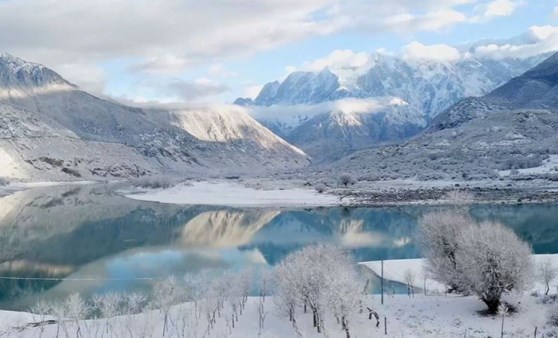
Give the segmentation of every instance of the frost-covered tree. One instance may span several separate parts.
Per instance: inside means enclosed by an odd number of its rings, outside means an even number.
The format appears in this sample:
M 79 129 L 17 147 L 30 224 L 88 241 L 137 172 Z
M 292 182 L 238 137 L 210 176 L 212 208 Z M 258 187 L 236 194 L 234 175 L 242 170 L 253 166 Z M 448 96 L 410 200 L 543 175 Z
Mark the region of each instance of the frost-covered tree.
M 423 216 L 419 222 L 418 241 L 426 261 L 425 268 L 428 274 L 434 279 L 448 286 L 450 292 L 460 292 L 465 291 L 460 287 L 461 273 L 456 261 L 456 255 L 460 245 L 459 236 L 462 231 L 474 225 L 474 221 L 470 218 L 466 212 L 455 210 L 448 210 L 429 213 Z
M 100 317 L 105 319 L 105 329 L 106 333 L 114 329 L 114 317 L 115 317 L 121 314 L 122 304 L 123 298 L 122 294 L 113 292 L 108 293 L 95 295 L 92 298 L 93 307 L 99 311 Z
M 355 180 L 351 174 L 347 173 L 341 173 L 338 180 L 339 184 L 345 187 L 349 187 L 347 186 L 352 185 L 355 183 Z
M 362 306 L 363 286 L 365 284 L 360 277 L 355 267 L 355 263 L 349 257 L 339 250 L 328 258 L 333 260 L 329 262 L 324 262 L 326 266 L 330 267 L 329 273 L 325 278 L 325 286 L 322 295 L 322 301 L 324 305 L 334 316 L 340 320 L 342 329 L 344 330 L 347 338 L 350 338 L 350 319 L 359 312 Z
M 86 319 L 90 309 L 88 305 L 78 293 L 73 293 L 67 298 L 64 304 L 64 307 L 66 311 L 66 318 L 72 321 L 76 328 L 76 337 L 79 337 L 83 335 L 81 331 L 80 320 Z
M 162 336 L 164 336 L 168 333 L 169 323 L 174 326 L 174 322 L 170 310 L 171 306 L 179 303 L 184 300 L 184 288 L 179 284 L 177 279 L 173 276 L 169 277 L 156 283 L 153 288 L 153 307 L 162 311 L 164 318 Z
M 470 226 L 463 230 L 459 236 L 459 247 L 456 252 L 455 259 L 460 274 L 458 282 L 462 288 L 467 289 L 476 294 L 487 306 L 490 313 L 497 313 L 501 301 L 501 297 L 504 293 L 514 290 L 525 290 L 531 281 L 533 273 L 532 251 L 528 244 L 520 240 L 514 232 L 500 223 L 484 222 L 476 226 Z
M 296 311 L 297 307 L 300 303 L 300 298 L 298 286 L 299 282 L 296 280 L 297 276 L 297 268 L 295 264 L 295 260 L 290 255 L 284 259 L 275 267 L 274 274 L 274 279 L 275 289 L 273 301 L 279 314 L 280 315 L 289 319 L 298 337 L 302 337 L 296 318 Z
M 555 267 L 550 259 L 545 259 L 537 265 L 537 277 L 539 281 L 543 283 L 545 287 L 545 295 L 548 295 L 550 288 L 550 284 L 558 275 L 558 269 Z
M 274 300 L 279 311 L 281 313 L 289 318 L 298 334 L 295 312 L 298 307 L 303 311 L 310 310 L 314 326 L 319 333 L 324 331 L 324 315 L 328 312 L 337 318 L 347 336 L 350 336 L 349 323 L 350 317 L 360 309 L 362 293 L 364 282 L 361 283 L 354 264 L 348 255 L 341 249 L 328 245 L 317 245 L 304 248 L 287 256 L 275 269 L 275 279 L 276 291 Z
M 415 276 L 414 272 L 410 269 L 406 269 L 404 277 L 405 281 L 406 286 L 407 284 L 408 291 L 408 295 L 414 297 L 414 290 Z
M 470 205 L 474 200 L 474 196 L 469 192 L 462 190 L 455 189 L 448 192 L 445 196 L 445 200 L 451 205 L 459 207 L 465 207 Z

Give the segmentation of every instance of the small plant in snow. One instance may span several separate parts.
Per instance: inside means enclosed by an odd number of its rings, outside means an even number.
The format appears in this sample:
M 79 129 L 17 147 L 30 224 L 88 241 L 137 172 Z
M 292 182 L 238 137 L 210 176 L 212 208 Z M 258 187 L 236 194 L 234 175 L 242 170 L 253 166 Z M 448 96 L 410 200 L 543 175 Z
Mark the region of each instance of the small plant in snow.
M 537 276 L 540 281 L 544 284 L 545 288 L 545 295 L 548 295 L 550 288 L 550 284 L 558 275 L 558 269 L 555 267 L 550 259 L 545 259 L 537 265 Z
M 408 291 L 408 295 L 414 297 L 414 288 L 415 276 L 414 272 L 410 269 L 407 269 L 404 276 L 406 285 L 407 285 Z
M 557 304 L 553 304 L 553 305 L 549 311 L 548 314 L 548 323 L 553 326 L 558 327 L 558 306 Z

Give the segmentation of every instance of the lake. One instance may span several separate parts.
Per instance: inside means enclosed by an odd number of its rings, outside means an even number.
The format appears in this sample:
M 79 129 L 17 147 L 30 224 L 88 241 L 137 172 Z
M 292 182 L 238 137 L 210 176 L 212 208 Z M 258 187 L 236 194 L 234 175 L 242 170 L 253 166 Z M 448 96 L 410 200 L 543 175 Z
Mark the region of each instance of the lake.
M 0 198 L 0 309 L 25 310 L 42 298 L 56 299 L 78 291 L 84 296 L 111 291 L 148 290 L 155 280 L 172 275 L 181 276 L 187 273 L 217 273 L 227 270 L 239 270 L 249 267 L 258 272 L 274 265 L 290 252 L 311 243 L 326 242 L 341 246 L 351 251 L 357 261 L 421 257 L 413 239 L 418 219 L 425 212 L 444 207 L 416 206 L 372 208 L 319 208 L 292 210 L 270 209 L 243 209 L 209 206 L 183 206 L 136 201 L 120 196 L 109 184 L 34 188 Z M 476 205 L 471 207 L 471 215 L 480 220 L 500 220 L 531 244 L 535 253 L 558 253 L 558 205 L 534 204 L 530 205 Z

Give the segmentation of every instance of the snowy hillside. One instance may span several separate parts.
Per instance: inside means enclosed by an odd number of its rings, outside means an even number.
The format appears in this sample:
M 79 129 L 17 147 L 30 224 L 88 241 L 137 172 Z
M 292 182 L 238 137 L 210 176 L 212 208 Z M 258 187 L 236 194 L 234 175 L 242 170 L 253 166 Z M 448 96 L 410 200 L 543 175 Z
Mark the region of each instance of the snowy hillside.
M 511 175 L 519 179 L 533 179 L 525 175 L 528 168 L 546 168 L 545 170 L 533 171 L 553 179 L 558 175 L 556 168 L 546 164 L 551 162 L 558 147 L 556 132 L 558 128 L 558 105 L 555 94 L 558 88 L 555 75 L 558 71 L 558 55 L 553 55 L 536 67 L 480 98 L 466 98 L 435 117 L 426 131 L 404 144 L 360 151 L 345 158 L 334 164 L 334 170 L 356 172 L 364 178 L 399 177 L 415 177 L 427 179 L 454 179 L 497 178 L 501 175 Z
M 287 169 L 306 165 L 309 161 L 304 153 L 278 137 L 240 110 L 174 111 L 139 109 L 100 99 L 80 90 L 46 67 L 27 62 L 7 54 L 0 54 L 0 155 L 5 164 L 0 169 L 0 175 L 20 179 L 38 180 L 136 176 L 160 171 L 185 172 L 252 172 Z
M 326 67 L 317 72 L 297 71 L 290 74 L 281 82 L 276 81 L 266 84 L 254 100 L 238 99 L 236 104 L 248 106 L 255 118 L 291 143 L 299 147 L 311 156 L 315 163 L 330 162 L 347 153 L 383 142 L 398 141 L 415 135 L 423 129 L 432 118 L 464 97 L 481 96 L 532 67 L 545 58 L 543 54 L 524 59 L 492 59 L 467 55 L 455 60 L 409 59 L 405 57 L 375 53 L 353 67 Z M 394 98 L 407 104 L 396 109 L 389 105 L 360 111 L 358 128 L 348 121 L 336 119 L 332 114 L 351 113 L 351 108 L 341 108 L 338 103 L 349 99 L 366 104 L 387 98 Z M 379 115 L 396 116 L 396 121 L 363 115 Z M 353 129 L 351 133 L 346 133 L 346 129 Z

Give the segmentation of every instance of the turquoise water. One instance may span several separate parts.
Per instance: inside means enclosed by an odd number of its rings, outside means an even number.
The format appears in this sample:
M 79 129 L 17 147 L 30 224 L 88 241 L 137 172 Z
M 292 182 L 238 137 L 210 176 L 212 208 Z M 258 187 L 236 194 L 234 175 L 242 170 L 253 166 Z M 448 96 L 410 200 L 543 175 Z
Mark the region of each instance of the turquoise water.
M 271 267 L 290 252 L 311 243 L 326 242 L 341 246 L 351 251 L 357 261 L 421 257 L 414 240 L 417 220 L 422 214 L 439 207 L 422 206 L 374 208 L 321 208 L 290 210 L 268 209 L 243 209 L 203 206 L 181 206 L 135 201 L 121 196 L 105 185 L 36 188 L 0 198 L 0 309 L 24 309 L 42 298 L 60 298 L 77 291 L 85 296 L 108 291 L 148 290 L 155 280 L 172 275 L 181 276 L 187 273 L 218 273 L 225 270 L 239 270 L 249 267 L 257 271 Z M 521 237 L 530 242 L 536 253 L 558 253 L 558 205 L 534 205 L 480 205 L 471 207 L 471 214 L 478 219 L 500 220 L 509 226 Z M 29 279 L 9 279 L 5 278 L 33 278 Z

